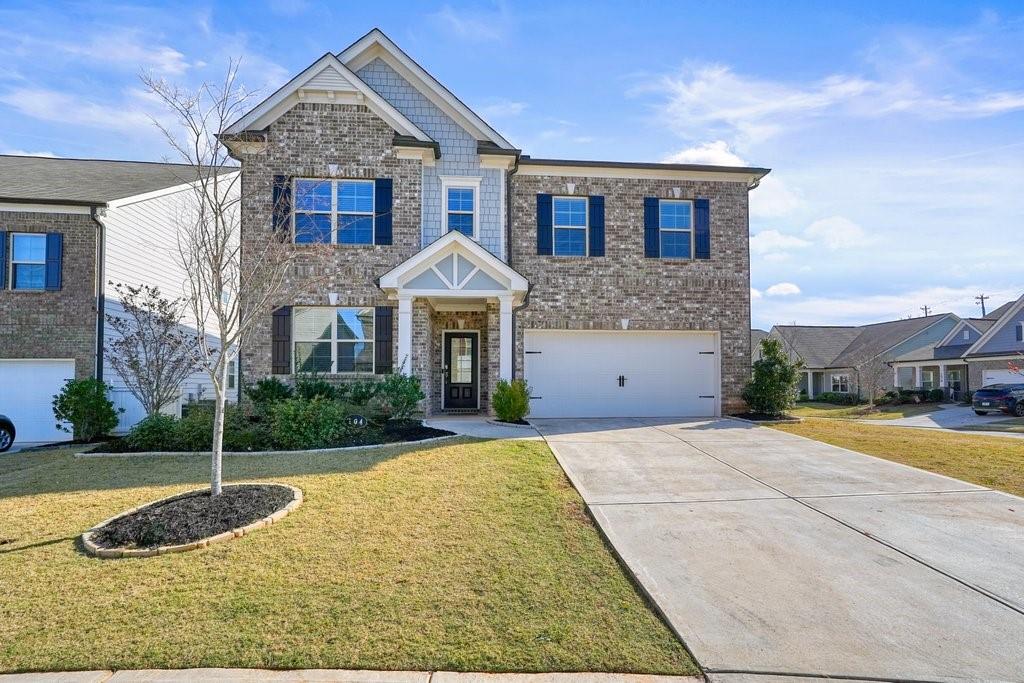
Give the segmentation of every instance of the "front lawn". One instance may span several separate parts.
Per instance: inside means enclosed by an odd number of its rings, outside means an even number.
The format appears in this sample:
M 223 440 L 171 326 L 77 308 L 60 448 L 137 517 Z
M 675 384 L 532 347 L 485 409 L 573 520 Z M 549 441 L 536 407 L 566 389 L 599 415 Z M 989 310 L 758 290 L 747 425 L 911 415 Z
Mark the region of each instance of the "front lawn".
M 938 404 L 905 404 L 897 406 L 878 406 L 876 412 L 867 413 L 865 405 L 850 406 L 811 401 L 798 403 L 788 414 L 799 417 L 817 417 L 849 419 L 888 420 L 914 416 L 928 413 L 939 409 Z
M 1024 418 L 1012 418 L 1003 420 L 960 427 L 959 429 L 963 431 L 984 431 L 1001 432 L 1024 433 Z
M 903 428 L 866 424 L 842 420 L 808 419 L 800 423 L 771 425 L 772 428 L 796 434 L 841 447 L 895 461 L 1017 495 L 1024 495 L 1024 442 L 1018 439 L 964 435 L 942 430 Z
M 467 441 L 344 453 L 225 457 L 226 481 L 280 481 L 303 489 L 305 503 L 285 519 L 252 535 L 198 551 L 146 559 L 100 560 L 77 551 L 75 538 L 97 522 L 142 503 L 205 484 L 210 462 L 202 457 L 74 459 L 69 449 L 0 456 L 0 671 L 212 667 L 312 668 L 514 671 L 601 671 L 694 674 L 697 670 L 680 643 L 648 607 L 606 546 L 546 446 L 539 441 Z

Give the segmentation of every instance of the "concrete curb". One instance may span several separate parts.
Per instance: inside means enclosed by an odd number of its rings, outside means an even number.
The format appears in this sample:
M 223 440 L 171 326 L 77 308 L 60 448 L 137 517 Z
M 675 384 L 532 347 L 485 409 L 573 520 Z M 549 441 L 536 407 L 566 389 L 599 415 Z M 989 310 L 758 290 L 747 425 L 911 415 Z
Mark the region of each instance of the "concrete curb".
M 287 505 L 268 516 L 244 526 L 189 543 L 153 548 L 102 548 L 92 541 L 93 535 L 111 522 L 157 504 L 164 503 L 189 496 L 206 488 L 192 490 L 152 501 L 123 512 L 99 523 L 80 536 L 85 552 L 101 559 L 140 558 L 190 551 L 206 547 L 212 544 L 224 542 L 238 538 L 283 519 L 303 502 L 303 492 L 296 487 L 286 484 L 274 482 L 238 482 L 224 487 L 248 485 L 277 486 L 291 490 L 293 498 Z
M 449 435 L 413 441 L 403 441 L 389 443 L 319 449 L 224 452 L 223 456 L 271 456 L 305 454 L 316 454 L 378 449 L 392 447 L 398 447 L 438 442 L 458 438 L 460 434 Z M 73 455 L 77 458 L 112 458 L 135 457 L 171 457 L 194 456 L 210 456 L 212 452 L 202 451 L 149 451 L 147 452 L 117 453 L 89 452 L 80 452 Z

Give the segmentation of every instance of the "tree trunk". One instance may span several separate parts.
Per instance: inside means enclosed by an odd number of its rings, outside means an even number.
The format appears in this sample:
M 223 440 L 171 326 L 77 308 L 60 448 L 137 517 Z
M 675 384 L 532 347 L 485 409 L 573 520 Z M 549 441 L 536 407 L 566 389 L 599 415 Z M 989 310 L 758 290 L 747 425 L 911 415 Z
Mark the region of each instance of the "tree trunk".
M 222 360 L 221 376 L 219 384 L 214 386 L 215 396 L 215 411 L 213 429 L 211 478 L 211 496 L 221 495 L 222 486 L 223 436 L 224 432 L 227 376 L 227 362 Z

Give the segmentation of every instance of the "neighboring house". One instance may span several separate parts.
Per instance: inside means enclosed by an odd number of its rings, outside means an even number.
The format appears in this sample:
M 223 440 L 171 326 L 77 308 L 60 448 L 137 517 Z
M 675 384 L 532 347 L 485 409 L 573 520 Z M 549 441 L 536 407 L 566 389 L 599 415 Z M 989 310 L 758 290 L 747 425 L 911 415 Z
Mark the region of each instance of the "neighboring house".
M 961 399 L 965 393 L 987 385 L 1002 382 L 1024 382 L 1024 376 L 1010 371 L 1008 365 L 1011 361 L 1024 362 L 1024 311 L 1024 295 L 1018 300 L 1006 303 L 982 318 L 964 318 L 944 337 L 933 345 L 919 348 L 899 356 L 893 362 L 897 384 L 900 388 L 946 389 L 954 399 Z
M 761 353 L 760 344 L 762 340 L 768 337 L 770 333 L 767 331 L 755 328 L 752 328 L 750 332 L 751 356 L 753 362 L 761 358 Z
M 803 361 L 804 373 L 799 390 L 812 398 L 825 392 L 862 394 L 870 383 L 869 378 L 873 374 L 879 379 L 875 386 L 879 391 L 890 390 L 894 385 L 893 372 L 886 367 L 897 358 L 932 347 L 947 336 L 961 320 L 951 313 L 858 326 L 804 326 L 778 325 L 773 327 L 770 336 L 781 340 L 791 359 Z
M 601 416 L 714 415 L 743 408 L 741 391 L 750 374 L 748 193 L 769 170 L 743 167 L 540 159 L 524 155 L 376 28 L 339 54 L 326 54 L 221 134 L 243 169 L 243 246 L 269 230 L 282 231 L 298 248 L 315 241 L 334 245 L 317 270 L 334 273 L 328 282 L 283 301 L 241 351 L 245 380 L 313 371 L 343 381 L 405 370 L 421 378 L 426 414 L 487 410 L 498 378 L 524 377 L 532 387 L 532 416 Z
M 183 178 L 189 175 L 188 167 L 158 163 L 0 156 L 0 365 L 0 411 L 15 420 L 19 441 L 51 441 L 68 437 L 56 428 L 51 403 L 67 378 L 99 377 L 112 385 L 115 405 L 125 409 L 118 429 L 124 430 L 143 416 L 139 403 L 129 394 L 103 354 L 109 332 L 105 326 L 105 313 L 116 314 L 121 309 L 110 282 L 157 285 L 168 299 L 182 296 L 185 275 L 178 264 L 174 211 L 192 196 Z M 199 372 L 182 385 L 183 400 L 203 394 L 210 381 Z

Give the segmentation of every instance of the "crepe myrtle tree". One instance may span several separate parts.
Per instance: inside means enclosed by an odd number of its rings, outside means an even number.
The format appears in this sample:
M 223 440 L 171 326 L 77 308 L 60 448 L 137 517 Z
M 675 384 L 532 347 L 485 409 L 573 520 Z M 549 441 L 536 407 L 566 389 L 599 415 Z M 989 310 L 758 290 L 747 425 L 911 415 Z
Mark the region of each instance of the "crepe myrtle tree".
M 168 299 L 162 296 L 158 287 L 146 285 L 135 286 L 110 282 L 114 286 L 123 314 L 105 314 L 106 323 L 114 333 L 106 346 L 107 358 L 122 379 L 130 393 L 139 401 L 147 415 L 153 415 L 178 397 L 181 383 L 190 375 L 200 369 L 197 337 L 182 324 L 185 305 L 181 299 Z
M 221 494 L 224 421 L 229 364 L 239 347 L 255 328 L 269 325 L 271 309 L 281 300 L 291 300 L 300 291 L 310 290 L 329 273 L 317 275 L 314 268 L 298 267 L 300 263 L 316 263 L 319 252 L 329 249 L 326 245 L 292 245 L 290 235 L 273 229 L 272 211 L 267 212 L 264 220 L 248 218 L 244 238 L 241 232 L 241 209 L 246 193 L 251 193 L 254 205 L 272 196 L 270 187 L 245 187 L 231 154 L 219 133 L 249 110 L 253 94 L 237 83 L 238 62 L 232 59 L 221 82 L 205 82 L 193 90 L 180 87 L 146 73 L 140 76 L 149 93 L 168 109 L 168 120 L 153 120 L 182 164 L 182 182 L 191 188 L 190 201 L 180 203 L 176 217 L 179 260 L 187 275 L 184 299 L 196 324 L 196 338 L 199 363 L 211 378 L 214 412 L 211 458 L 211 495 Z
M 875 402 L 892 373 L 892 368 L 887 364 L 876 359 L 870 359 L 854 368 L 857 384 L 858 397 L 867 400 L 869 412 L 875 409 Z

